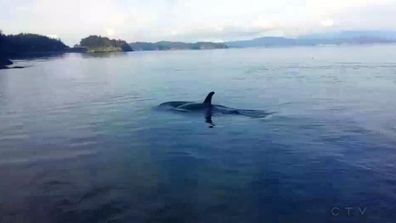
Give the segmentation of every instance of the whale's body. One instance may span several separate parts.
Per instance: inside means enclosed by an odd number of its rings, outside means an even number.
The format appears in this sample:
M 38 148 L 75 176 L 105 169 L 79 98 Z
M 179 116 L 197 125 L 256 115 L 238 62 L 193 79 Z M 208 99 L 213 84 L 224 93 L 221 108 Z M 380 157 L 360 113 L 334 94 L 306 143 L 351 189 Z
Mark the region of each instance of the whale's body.
M 258 110 L 239 109 L 227 107 L 222 105 L 212 104 L 212 98 L 215 93 L 214 92 L 210 92 L 202 103 L 189 101 L 172 101 L 163 103 L 158 106 L 161 108 L 169 109 L 171 110 L 181 112 L 204 112 L 208 115 L 217 114 L 229 114 L 242 115 L 251 117 L 255 117 L 259 118 L 264 117 L 274 113 L 269 113 L 264 111 Z
M 210 108 L 211 108 L 213 112 L 218 112 L 226 114 L 233 114 L 231 113 L 237 114 L 239 109 L 235 109 L 220 105 L 213 104 L 209 105 L 202 103 L 187 101 L 173 101 L 169 102 L 163 103 L 158 106 L 161 108 L 168 108 L 172 110 L 184 112 L 198 112 L 205 111 Z

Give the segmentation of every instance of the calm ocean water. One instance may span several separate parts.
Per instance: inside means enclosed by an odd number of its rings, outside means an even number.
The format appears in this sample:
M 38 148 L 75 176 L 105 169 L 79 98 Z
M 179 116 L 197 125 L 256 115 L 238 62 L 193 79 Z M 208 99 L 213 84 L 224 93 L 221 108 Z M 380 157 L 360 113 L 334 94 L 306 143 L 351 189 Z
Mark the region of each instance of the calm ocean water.
M 396 220 L 396 46 L 353 46 L 269 49 L 242 49 L 195 51 L 144 52 L 95 56 L 71 54 L 60 57 L 17 62 L 26 69 L 0 70 L 0 222 L 78 222 L 170 222 L 207 223 L 302 222 L 373 222 L 390 223 Z M 214 128 L 209 128 L 202 113 L 183 114 L 158 110 L 156 106 L 163 102 L 177 100 L 202 101 L 208 92 L 215 90 L 214 103 L 237 108 L 265 110 L 276 114 L 263 119 L 229 115 L 213 116 Z

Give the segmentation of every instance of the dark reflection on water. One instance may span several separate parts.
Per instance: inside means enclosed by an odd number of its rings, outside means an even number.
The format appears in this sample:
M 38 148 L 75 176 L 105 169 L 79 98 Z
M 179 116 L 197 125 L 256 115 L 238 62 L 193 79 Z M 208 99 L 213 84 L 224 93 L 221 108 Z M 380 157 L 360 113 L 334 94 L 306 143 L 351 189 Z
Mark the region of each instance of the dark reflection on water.
M 205 112 L 205 122 L 209 124 L 209 128 L 212 128 L 216 125 L 213 122 L 212 118 L 213 114 L 213 107 L 211 106 L 207 108 Z
M 87 53 L 81 54 L 82 58 L 110 58 L 117 57 L 126 56 L 130 53 L 128 52 L 104 52 L 102 53 Z
M 363 47 L 333 47 L 273 49 L 155 52 L 140 52 L 104 57 L 83 57 L 76 53 L 57 58 L 17 62 L 33 65 L 27 69 L 0 70 L 0 222 L 221 222 L 393 222 L 395 218 L 396 187 L 395 147 L 396 103 L 392 96 L 396 94 L 395 57 L 395 46 L 367 46 Z M 238 115 L 216 115 L 214 111 L 195 114 L 158 111 L 152 108 L 165 101 L 196 99 L 207 93 L 207 89 L 216 89 L 214 102 L 236 108 L 264 109 L 276 113 L 264 119 Z M 367 208 L 364 215 L 359 214 L 358 208 Z M 350 215 L 344 209 L 352 207 Z

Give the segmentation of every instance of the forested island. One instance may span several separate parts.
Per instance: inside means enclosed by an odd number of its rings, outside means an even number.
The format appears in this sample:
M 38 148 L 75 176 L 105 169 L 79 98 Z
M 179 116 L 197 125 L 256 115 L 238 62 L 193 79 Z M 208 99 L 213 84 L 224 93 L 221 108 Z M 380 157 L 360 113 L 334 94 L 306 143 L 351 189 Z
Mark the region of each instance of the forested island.
M 92 34 L 91 36 L 84 38 L 79 42 L 81 43 L 75 47 L 81 48 L 85 48 L 88 53 L 97 53 L 116 52 L 125 52 L 132 51 L 132 49 L 128 44 L 126 41 L 122 40 L 108 39 L 110 38 L 93 35 Z
M 11 57 L 20 57 L 33 55 L 32 56 L 43 54 L 63 52 L 67 50 L 69 47 L 65 45 L 62 41 L 44 36 L 33 34 L 20 34 L 16 35 L 10 35 L 4 36 L 4 41 L 2 41 L 1 52 L 2 52 Z
M 7 66 L 12 64 L 10 59 L 31 57 L 63 53 L 67 51 L 69 47 L 65 45 L 62 41 L 44 36 L 35 34 L 24 34 L 24 33 L 16 35 L 5 35 L 0 32 L 0 68 L 7 68 Z

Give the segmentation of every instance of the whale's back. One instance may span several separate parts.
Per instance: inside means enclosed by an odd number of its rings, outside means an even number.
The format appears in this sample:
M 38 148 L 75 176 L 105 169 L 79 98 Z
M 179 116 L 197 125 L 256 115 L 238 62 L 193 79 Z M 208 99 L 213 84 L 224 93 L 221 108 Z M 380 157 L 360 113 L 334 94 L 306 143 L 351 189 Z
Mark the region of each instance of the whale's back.
M 159 105 L 159 107 L 167 107 L 176 108 L 182 105 L 187 104 L 192 102 L 186 101 L 169 101 L 171 102 L 166 102 Z
M 203 103 L 187 103 L 182 105 L 181 105 L 177 107 L 179 109 L 193 111 L 205 109 L 209 106 L 208 105 Z

